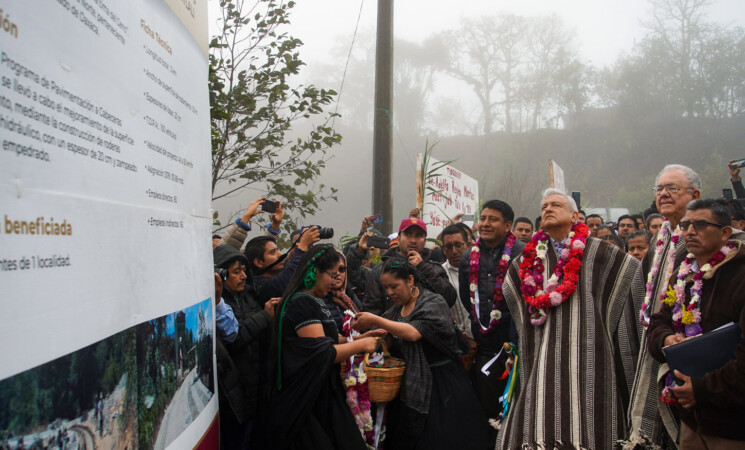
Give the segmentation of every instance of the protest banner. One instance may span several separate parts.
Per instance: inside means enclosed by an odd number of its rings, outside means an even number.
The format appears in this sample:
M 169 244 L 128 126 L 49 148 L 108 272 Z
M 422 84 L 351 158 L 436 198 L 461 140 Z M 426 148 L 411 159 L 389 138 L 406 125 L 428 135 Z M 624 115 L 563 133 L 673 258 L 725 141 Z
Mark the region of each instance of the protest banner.
M 419 154 L 417 158 L 417 193 L 418 206 L 422 212 L 422 218 L 427 225 L 428 237 L 435 238 L 459 213 L 471 216 L 478 214 L 478 182 L 474 179 L 451 165 L 447 165 L 427 155 Z M 477 218 L 472 216 L 470 220 L 463 220 L 470 228 Z
M 206 0 L 127 1 L 95 0 L 42 0 L 33 2 L 6 2 L 2 8 L 0 81 L 0 303 L 0 442 L 9 446 L 87 448 L 218 448 L 217 404 L 214 376 L 214 330 L 210 195 L 210 143 Z

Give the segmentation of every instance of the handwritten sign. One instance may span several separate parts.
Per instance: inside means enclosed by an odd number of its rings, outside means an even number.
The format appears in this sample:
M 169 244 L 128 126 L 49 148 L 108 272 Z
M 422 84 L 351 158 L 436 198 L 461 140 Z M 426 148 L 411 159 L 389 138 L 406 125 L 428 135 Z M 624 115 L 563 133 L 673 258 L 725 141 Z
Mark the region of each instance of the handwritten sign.
M 437 237 L 444 228 L 450 223 L 451 219 L 459 214 L 474 215 L 478 214 L 478 181 L 452 166 L 446 165 L 436 171 L 437 175 L 424 180 L 425 186 L 419 191 L 424 193 L 420 205 L 423 219 L 427 225 L 428 237 L 433 238 Z M 418 173 L 421 174 L 423 157 L 420 153 L 417 160 Z M 429 157 L 429 168 L 435 167 L 441 162 Z M 473 226 L 473 220 L 463 221 L 469 226 Z M 420 175 L 418 178 L 421 184 L 422 179 Z

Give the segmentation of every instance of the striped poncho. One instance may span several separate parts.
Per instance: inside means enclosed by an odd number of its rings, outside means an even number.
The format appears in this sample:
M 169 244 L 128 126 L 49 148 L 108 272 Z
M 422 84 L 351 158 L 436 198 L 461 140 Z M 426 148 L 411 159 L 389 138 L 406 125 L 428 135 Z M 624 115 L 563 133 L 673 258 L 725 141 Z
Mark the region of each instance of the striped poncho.
M 615 246 L 594 238 L 587 238 L 577 291 L 565 302 L 548 310 L 546 323 L 537 327 L 531 324 L 527 305 L 522 298 L 517 262 L 511 266 L 503 288 L 506 301 L 511 312 L 519 335 L 520 367 L 519 375 L 520 391 L 513 407 L 503 422 L 497 444 L 497 449 L 536 448 L 586 448 L 591 449 L 612 448 L 617 440 L 626 436 L 625 414 L 635 367 L 638 341 L 632 296 L 632 279 L 640 263 Z M 552 271 L 558 261 L 554 246 L 548 246 L 548 271 Z
M 624 448 L 632 448 L 636 445 L 649 448 L 677 449 L 674 439 L 678 434 L 679 423 L 673 409 L 661 402 L 658 380 L 667 373 L 667 369 L 660 371 L 661 364 L 648 353 L 647 344 L 646 328 L 640 325 L 639 332 L 641 342 L 628 416 L 629 438 Z M 682 236 L 677 245 L 671 241 L 672 229 L 668 233 L 664 235 L 658 271 L 651 281 L 653 285 L 649 306 L 651 315 L 659 311 L 661 304 L 659 299 L 667 290 L 666 273 L 676 270 L 687 253 Z M 650 248 L 635 277 L 634 284 L 644 288 L 654 259 L 654 246 Z M 636 311 L 639 312 L 645 293 L 641 291 L 641 297 L 636 300 Z M 667 268 L 670 252 L 675 252 L 673 267 Z M 656 242 L 658 234 L 652 242 Z

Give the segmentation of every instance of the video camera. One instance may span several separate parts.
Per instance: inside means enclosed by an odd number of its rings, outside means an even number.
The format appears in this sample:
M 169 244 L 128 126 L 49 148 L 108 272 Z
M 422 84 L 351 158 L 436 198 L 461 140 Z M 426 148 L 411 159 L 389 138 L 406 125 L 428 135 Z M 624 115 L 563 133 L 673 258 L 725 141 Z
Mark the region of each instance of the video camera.
M 304 226 L 300 229 L 300 236 L 307 230 L 313 227 L 318 227 L 319 231 L 319 235 L 320 239 L 329 239 L 333 238 L 334 234 L 334 229 L 329 227 L 322 227 L 318 225 L 310 225 Z

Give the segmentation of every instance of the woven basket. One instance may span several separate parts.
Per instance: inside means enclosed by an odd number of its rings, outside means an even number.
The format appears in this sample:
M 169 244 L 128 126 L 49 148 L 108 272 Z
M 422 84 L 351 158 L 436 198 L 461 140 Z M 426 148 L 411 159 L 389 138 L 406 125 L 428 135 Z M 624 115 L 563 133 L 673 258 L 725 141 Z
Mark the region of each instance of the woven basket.
M 365 354 L 364 359 L 363 369 L 366 373 L 371 402 L 388 402 L 394 399 L 398 394 L 405 369 L 405 363 L 403 360 L 390 356 L 387 347 L 385 339 L 380 340 L 383 347 L 383 367 L 369 366 L 369 354 Z

